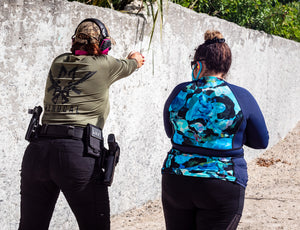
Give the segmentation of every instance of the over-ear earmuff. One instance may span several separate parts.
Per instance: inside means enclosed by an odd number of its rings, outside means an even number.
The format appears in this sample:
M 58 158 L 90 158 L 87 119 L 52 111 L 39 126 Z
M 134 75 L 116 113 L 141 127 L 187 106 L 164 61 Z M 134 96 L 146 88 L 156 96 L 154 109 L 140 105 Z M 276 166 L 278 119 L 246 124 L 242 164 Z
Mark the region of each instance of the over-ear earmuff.
M 111 48 L 111 41 L 109 37 L 110 37 L 109 33 L 104 24 L 99 20 L 95 18 L 89 18 L 85 19 L 81 22 L 80 23 L 77 27 L 75 31 L 75 33 L 72 38 L 72 40 L 73 42 L 78 28 L 81 23 L 89 21 L 93 22 L 99 27 L 102 38 L 101 39 L 99 42 L 99 47 L 102 54 L 108 54 L 108 52 Z
M 107 54 L 108 52 L 111 48 L 111 40 L 107 38 L 105 38 L 105 40 L 104 38 L 99 46 L 100 50 L 101 50 L 102 54 Z
M 201 61 L 197 61 L 197 62 L 192 71 L 192 78 L 194 81 L 199 79 L 200 74 L 202 70 L 202 65 Z M 195 79 L 194 72 L 195 68 L 197 68 L 198 70 L 199 66 L 198 68 L 198 64 L 199 62 L 200 70 L 198 72 L 197 76 Z

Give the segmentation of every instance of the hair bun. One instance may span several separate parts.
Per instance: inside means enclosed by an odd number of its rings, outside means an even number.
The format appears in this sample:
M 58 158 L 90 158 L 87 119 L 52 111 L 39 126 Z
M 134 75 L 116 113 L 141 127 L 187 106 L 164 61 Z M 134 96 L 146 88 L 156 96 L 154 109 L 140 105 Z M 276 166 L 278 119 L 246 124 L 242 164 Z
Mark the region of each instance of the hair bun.
M 216 30 L 212 30 L 214 31 L 207 30 L 204 35 L 204 39 L 205 41 L 212 40 L 215 38 L 220 39 L 224 39 L 223 35 L 218 31 Z

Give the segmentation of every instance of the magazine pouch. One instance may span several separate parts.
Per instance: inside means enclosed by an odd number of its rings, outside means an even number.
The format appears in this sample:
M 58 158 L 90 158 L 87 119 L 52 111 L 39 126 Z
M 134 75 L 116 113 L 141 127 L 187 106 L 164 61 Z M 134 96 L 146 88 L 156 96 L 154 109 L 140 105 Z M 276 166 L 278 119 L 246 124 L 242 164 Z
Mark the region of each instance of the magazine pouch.
M 86 139 L 85 144 L 86 152 L 88 156 L 95 157 L 97 158 L 102 157 L 104 149 L 104 144 L 102 131 L 99 127 L 89 124 L 86 127 Z

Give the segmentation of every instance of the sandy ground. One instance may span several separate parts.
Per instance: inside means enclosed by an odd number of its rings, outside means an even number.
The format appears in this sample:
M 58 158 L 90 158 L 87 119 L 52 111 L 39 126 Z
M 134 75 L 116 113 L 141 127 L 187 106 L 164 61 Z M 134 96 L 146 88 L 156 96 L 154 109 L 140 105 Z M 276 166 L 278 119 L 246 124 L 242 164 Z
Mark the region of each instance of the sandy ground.
M 279 229 L 294 230 L 300 229 L 300 135 L 300 121 L 297 125 L 285 138 L 262 155 L 248 163 L 249 180 L 246 192 L 246 196 L 243 214 L 241 221 L 238 228 L 240 230 L 275 230 Z M 111 230 L 165 230 L 162 208 L 160 199 L 155 201 L 150 202 L 139 208 L 128 211 L 120 215 L 111 217 Z

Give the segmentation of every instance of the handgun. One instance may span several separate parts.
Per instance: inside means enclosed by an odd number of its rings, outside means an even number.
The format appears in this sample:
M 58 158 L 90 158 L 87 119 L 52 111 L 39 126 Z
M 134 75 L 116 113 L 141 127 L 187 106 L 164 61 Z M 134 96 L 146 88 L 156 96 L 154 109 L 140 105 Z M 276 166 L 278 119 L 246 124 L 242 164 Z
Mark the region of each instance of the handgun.
M 26 133 L 25 138 L 27 141 L 31 141 L 33 138 L 37 137 L 37 132 L 39 125 L 39 119 L 42 112 L 42 107 L 40 106 L 36 106 L 32 109 L 29 109 L 28 112 L 30 114 L 32 114 L 32 118 L 31 119 Z

